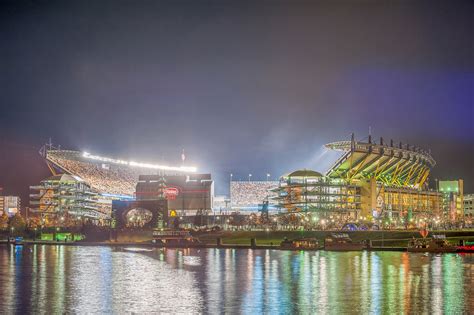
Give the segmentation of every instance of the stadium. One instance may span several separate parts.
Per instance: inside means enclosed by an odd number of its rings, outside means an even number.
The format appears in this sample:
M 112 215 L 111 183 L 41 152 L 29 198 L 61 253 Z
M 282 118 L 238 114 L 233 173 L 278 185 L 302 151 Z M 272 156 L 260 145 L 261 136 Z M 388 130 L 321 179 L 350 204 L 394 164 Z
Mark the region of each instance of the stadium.
M 435 217 L 448 216 L 454 219 L 462 216 L 462 212 L 456 209 L 454 213 L 447 213 L 443 205 L 442 194 L 428 188 L 428 177 L 435 161 L 429 152 L 413 146 L 399 144 L 395 146 L 392 141 L 385 143 L 381 137 L 380 143 L 374 143 L 370 135 L 367 141 L 356 141 L 353 134 L 351 140 L 330 143 L 325 146 L 327 149 L 340 151 L 341 155 L 324 174 L 311 170 L 298 170 L 282 176 L 278 186 L 271 190 L 277 195 L 274 199 L 283 211 L 293 213 L 312 213 L 321 218 L 334 219 L 339 222 L 374 221 L 385 219 L 400 225 L 407 225 L 418 220 L 427 220 Z
M 272 213 L 315 213 L 320 217 L 349 221 L 386 218 L 406 224 L 415 218 L 427 218 L 435 216 L 450 217 L 452 221 L 462 216 L 462 210 L 457 207 L 445 208 L 444 195 L 428 188 L 429 173 L 436 163 L 430 152 L 412 145 L 399 143 L 395 145 L 391 139 L 387 144 L 381 137 L 378 143 L 374 142 L 371 136 L 358 142 L 353 134 L 350 140 L 334 142 L 324 145 L 327 150 L 340 152 L 339 156 L 325 173 L 303 168 L 280 176 L 279 181 L 230 181 L 230 208 L 225 210 L 245 213 L 258 212 L 265 203 Z M 116 159 L 95 155 L 85 152 L 57 149 L 50 146 L 42 148 L 42 154 L 53 176 L 61 174 L 69 174 L 81 181 L 81 187 L 89 187 L 95 203 L 87 208 L 88 214 L 96 208 L 100 209 L 94 217 L 111 217 L 112 200 L 152 199 L 158 196 L 158 182 L 166 177 L 171 186 L 168 192 L 182 192 L 182 196 L 169 198 L 169 208 L 177 211 L 182 215 L 210 212 L 213 208 L 214 189 L 210 174 L 196 174 L 196 168 L 189 166 L 169 166 Z M 38 209 L 51 209 L 50 204 L 61 204 L 60 200 L 49 200 L 47 208 L 41 201 L 41 196 L 47 191 L 47 187 L 42 188 L 37 185 L 31 187 L 41 192 L 32 194 L 33 204 L 39 205 Z M 462 191 L 458 193 L 462 205 Z
M 42 147 L 40 152 L 53 176 L 44 180 L 38 185 L 31 186 L 30 203 L 32 209 L 42 215 L 67 213 L 81 216 L 91 219 L 110 219 L 112 214 L 112 200 L 135 200 L 137 185 L 141 176 L 157 176 L 173 178 L 179 177 L 182 183 L 187 183 L 190 176 L 197 176 L 195 167 L 187 166 L 170 166 L 117 159 L 95 155 L 89 153 L 55 148 L 50 144 Z M 156 196 L 150 195 L 150 198 L 159 198 L 157 191 Z M 210 175 L 205 179 L 210 181 Z M 189 182 L 195 182 L 194 177 Z M 184 165 L 184 153 L 182 157 Z M 207 199 L 212 201 L 211 196 Z M 176 203 L 174 197 L 172 202 Z

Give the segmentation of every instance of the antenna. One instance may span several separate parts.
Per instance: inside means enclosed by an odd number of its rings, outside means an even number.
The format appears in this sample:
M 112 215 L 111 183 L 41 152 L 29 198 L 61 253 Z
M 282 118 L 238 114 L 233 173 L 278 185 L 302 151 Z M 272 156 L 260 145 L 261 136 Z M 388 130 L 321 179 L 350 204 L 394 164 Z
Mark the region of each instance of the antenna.
M 184 166 L 185 158 L 186 160 L 185 153 L 184 148 L 183 148 L 181 156 L 182 163 Z

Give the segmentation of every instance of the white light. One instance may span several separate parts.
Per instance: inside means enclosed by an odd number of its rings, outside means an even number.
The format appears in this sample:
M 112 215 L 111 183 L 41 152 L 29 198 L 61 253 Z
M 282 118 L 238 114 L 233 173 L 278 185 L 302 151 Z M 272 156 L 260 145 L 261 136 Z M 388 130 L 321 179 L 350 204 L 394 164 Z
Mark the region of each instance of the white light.
M 147 168 L 173 171 L 184 172 L 195 172 L 197 171 L 196 167 L 186 166 L 174 167 L 154 164 L 134 162 L 135 161 L 127 161 L 115 159 L 104 157 L 93 155 L 87 152 L 83 152 L 82 156 L 89 159 L 116 164 L 132 166 L 133 167 Z

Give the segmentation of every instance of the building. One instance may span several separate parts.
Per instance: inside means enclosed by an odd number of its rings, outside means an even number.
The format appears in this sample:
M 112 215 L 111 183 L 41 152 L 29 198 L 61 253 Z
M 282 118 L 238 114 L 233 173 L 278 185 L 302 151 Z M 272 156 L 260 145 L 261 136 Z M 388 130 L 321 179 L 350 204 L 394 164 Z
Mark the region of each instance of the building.
M 0 215 L 4 215 L 2 214 L 5 213 L 10 217 L 14 216 L 14 215 L 20 211 L 21 207 L 21 201 L 20 197 L 16 196 L 0 196 Z
M 338 213 L 345 217 L 355 219 L 361 208 L 361 188 L 357 186 L 348 184 L 341 180 L 328 178 L 316 171 L 303 169 L 281 176 L 278 188 L 271 189 L 277 195 L 271 199 L 277 201 L 280 206 L 288 212 L 318 212 L 324 215 L 331 213 Z
M 39 214 L 43 217 L 59 215 L 71 215 L 77 217 L 93 219 L 98 219 L 110 217 L 111 203 L 109 210 L 105 205 L 100 203 L 98 199 L 98 194 L 92 190 L 90 186 L 80 178 L 69 174 L 62 174 L 49 177 L 37 185 L 29 187 L 33 192 L 30 196 L 30 204 L 31 210 Z
M 168 211 L 172 217 L 171 212 L 176 213 L 180 216 L 185 216 L 194 215 L 198 213 L 206 213 L 211 211 L 213 206 L 214 190 L 214 183 L 210 174 L 192 174 L 188 175 L 140 175 L 136 187 L 136 200 L 151 200 L 166 199 Z
M 463 187 L 463 182 L 462 178 L 457 180 L 440 180 L 438 183 L 438 189 L 441 194 L 443 198 L 442 205 L 443 214 L 450 217 L 451 220 L 456 220 L 456 218 L 460 218 L 464 217 Z
M 463 196 L 463 207 L 464 215 L 467 216 L 474 217 L 474 194 L 467 194 Z

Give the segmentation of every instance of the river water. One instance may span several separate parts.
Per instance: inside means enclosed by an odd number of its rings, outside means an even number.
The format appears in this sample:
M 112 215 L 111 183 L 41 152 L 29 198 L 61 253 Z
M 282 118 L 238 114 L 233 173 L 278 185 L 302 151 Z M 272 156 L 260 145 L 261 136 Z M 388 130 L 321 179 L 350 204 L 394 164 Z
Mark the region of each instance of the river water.
M 306 252 L 267 250 L 205 249 L 151 249 L 47 245 L 11 246 L 1 245 L 0 250 L 0 313 L 113 313 L 118 314 L 134 312 L 197 313 L 245 313 L 249 314 L 268 313 L 320 313 L 324 314 L 373 313 L 406 313 L 449 314 L 474 313 L 474 255 L 446 254 L 423 255 L 398 252 L 351 252 L 339 253 L 322 251 Z

